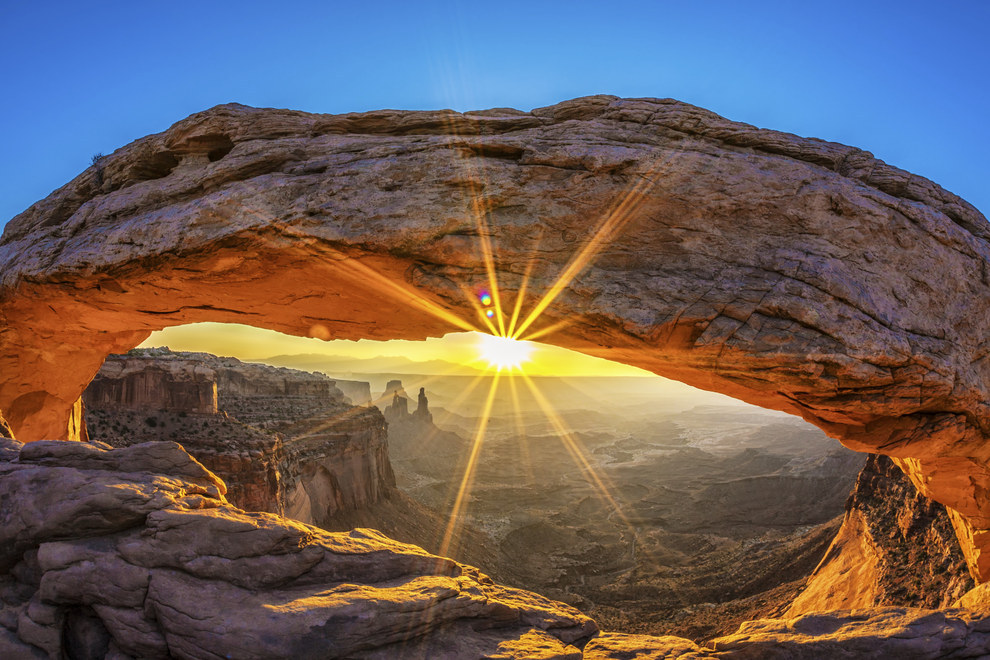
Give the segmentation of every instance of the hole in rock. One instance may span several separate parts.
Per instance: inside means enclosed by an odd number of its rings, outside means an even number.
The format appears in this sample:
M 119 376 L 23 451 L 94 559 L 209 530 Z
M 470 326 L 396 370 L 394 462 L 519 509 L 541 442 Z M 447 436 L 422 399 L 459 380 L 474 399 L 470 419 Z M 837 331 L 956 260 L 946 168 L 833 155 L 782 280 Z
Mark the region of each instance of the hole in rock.
M 187 138 L 180 142 L 171 146 L 172 151 L 181 155 L 201 155 L 205 154 L 210 162 L 218 161 L 227 155 L 235 145 L 228 135 L 218 133 L 199 135 Z
M 537 343 L 502 363 L 478 333 L 457 333 L 424 341 L 327 341 L 301 338 L 245 326 L 203 323 L 166 328 L 126 355 L 110 356 L 84 395 L 89 439 L 117 445 L 156 439 L 177 441 L 228 483 L 230 500 L 243 508 L 276 512 L 335 531 L 363 525 L 481 568 L 497 580 L 573 604 L 591 614 L 605 630 L 678 634 L 706 638 L 733 631 L 740 621 L 765 615 L 790 601 L 835 536 L 844 503 L 864 459 L 800 419 L 658 377 L 642 370 Z
M 153 180 L 167 176 L 178 164 L 179 162 L 174 153 L 167 151 L 163 151 L 135 164 L 132 168 L 130 174 L 130 178 L 137 181 Z

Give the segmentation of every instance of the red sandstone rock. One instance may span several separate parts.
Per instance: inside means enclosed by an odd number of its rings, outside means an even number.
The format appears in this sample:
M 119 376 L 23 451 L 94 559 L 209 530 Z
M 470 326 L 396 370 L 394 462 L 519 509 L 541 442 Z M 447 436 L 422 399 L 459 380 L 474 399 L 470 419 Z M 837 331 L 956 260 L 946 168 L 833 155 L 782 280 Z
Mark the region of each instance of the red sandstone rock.
M 814 612 L 872 607 L 884 605 L 939 608 L 950 606 L 973 585 L 945 508 L 923 496 L 886 456 L 871 456 L 860 474 L 848 501 L 842 527 L 803 591 L 784 615 L 788 617 Z
M 532 330 L 568 323 L 542 340 L 644 368 L 690 384 L 800 415 L 854 449 L 893 455 L 922 493 L 948 506 L 974 576 L 990 578 L 990 367 L 984 329 L 990 324 L 990 228 L 975 208 L 931 182 L 897 169 L 856 148 L 750 127 L 676 101 L 598 96 L 578 99 L 526 113 L 501 109 L 477 113 L 387 111 L 333 116 L 225 105 L 191 116 L 165 131 L 123 147 L 14 219 L 0 240 L 0 374 L 0 410 L 22 440 L 79 437 L 81 409 L 73 406 L 107 354 L 135 346 L 155 328 L 198 321 L 236 321 L 298 335 L 328 338 L 423 338 L 481 324 L 471 294 L 488 281 L 480 244 L 490 243 L 503 299 L 510 306 L 531 263 L 528 291 L 535 297 L 550 289 L 576 251 L 603 227 L 598 258 L 567 283 Z

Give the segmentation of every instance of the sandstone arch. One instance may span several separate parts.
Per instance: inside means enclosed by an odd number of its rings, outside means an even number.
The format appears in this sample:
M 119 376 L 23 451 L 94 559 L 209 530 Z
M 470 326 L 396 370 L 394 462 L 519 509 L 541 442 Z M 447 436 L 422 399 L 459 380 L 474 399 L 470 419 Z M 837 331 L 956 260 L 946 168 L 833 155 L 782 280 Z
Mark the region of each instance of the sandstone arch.
M 503 109 L 472 113 L 387 111 L 335 116 L 227 105 L 202 112 L 114 152 L 10 222 L 0 242 L 0 409 L 18 440 L 77 437 L 79 395 L 109 352 L 125 350 L 164 326 L 208 320 L 251 324 L 292 334 L 340 338 L 423 338 L 457 330 L 438 308 L 465 320 L 476 318 L 464 291 L 486 283 L 482 238 L 492 243 L 501 289 L 509 302 L 518 291 L 532 255 L 531 293 L 546 290 L 603 218 L 621 218 L 625 224 L 605 241 L 596 261 L 560 291 L 539 324 L 570 323 L 541 340 L 609 358 L 767 407 L 799 414 L 851 447 L 895 456 L 923 492 L 949 506 L 972 571 L 982 581 L 990 578 L 990 461 L 989 346 L 984 331 L 990 320 L 990 227 L 977 209 L 926 180 L 887 165 L 861 150 L 730 122 L 707 111 L 670 100 L 624 100 L 600 95 L 527 112 Z

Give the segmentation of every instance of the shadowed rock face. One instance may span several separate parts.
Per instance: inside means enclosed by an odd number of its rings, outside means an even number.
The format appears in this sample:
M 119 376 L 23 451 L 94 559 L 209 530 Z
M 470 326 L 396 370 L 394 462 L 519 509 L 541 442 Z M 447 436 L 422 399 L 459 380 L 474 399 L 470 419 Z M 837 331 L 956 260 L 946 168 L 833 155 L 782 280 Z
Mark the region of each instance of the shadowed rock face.
M 948 506 L 974 576 L 990 578 L 990 461 L 989 352 L 984 330 L 990 321 L 990 227 L 975 208 L 929 181 L 892 167 L 855 148 L 754 128 L 672 100 L 597 97 L 577 99 L 530 112 L 495 110 L 474 113 L 389 111 L 331 116 L 230 105 L 213 108 L 118 150 L 8 223 L 0 244 L 0 374 L 0 409 L 18 439 L 73 438 L 79 429 L 78 397 L 107 354 L 133 347 L 154 329 L 201 320 L 245 323 L 297 335 L 331 338 L 422 338 L 482 324 L 471 296 L 488 282 L 481 245 L 491 245 L 503 302 L 510 309 L 528 271 L 528 310 L 585 244 L 600 247 L 592 264 L 574 273 L 531 330 L 568 322 L 540 340 L 634 365 L 700 387 L 803 416 L 854 449 L 891 455 L 923 493 Z

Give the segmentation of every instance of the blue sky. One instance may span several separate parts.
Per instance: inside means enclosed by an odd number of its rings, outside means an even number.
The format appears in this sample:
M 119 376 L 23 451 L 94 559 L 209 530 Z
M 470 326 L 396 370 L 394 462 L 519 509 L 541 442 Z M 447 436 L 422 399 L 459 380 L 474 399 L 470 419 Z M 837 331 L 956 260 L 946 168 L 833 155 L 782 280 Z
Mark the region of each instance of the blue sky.
M 0 225 L 80 172 L 96 152 L 108 153 L 138 137 L 163 130 L 188 114 L 225 102 L 333 113 L 383 108 L 467 110 L 501 106 L 529 109 L 588 94 L 671 97 L 711 109 L 733 120 L 856 145 L 897 166 L 926 176 L 990 213 L 985 160 L 990 148 L 990 38 L 990 2 L 832 1 L 827 3 L 686 1 L 540 2 L 251 2 L 0 2 L 0 48 L 5 102 L 0 107 L 4 156 L 0 169 Z

